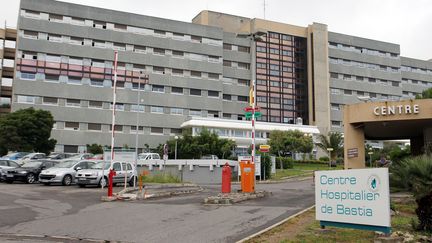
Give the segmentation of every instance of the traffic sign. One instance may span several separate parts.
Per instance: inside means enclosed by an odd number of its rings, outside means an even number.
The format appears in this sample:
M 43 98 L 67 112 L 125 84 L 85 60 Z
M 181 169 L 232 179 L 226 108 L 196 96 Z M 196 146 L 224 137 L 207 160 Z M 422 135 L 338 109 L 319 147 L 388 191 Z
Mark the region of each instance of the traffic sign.
M 246 112 L 245 114 L 245 118 L 247 119 L 251 119 L 252 117 L 252 112 Z M 261 112 L 255 112 L 255 118 L 261 117 L 262 116 Z
M 253 112 L 254 110 L 252 107 L 247 107 L 243 109 L 245 110 L 243 111 L 248 112 Z M 255 107 L 255 111 L 255 112 L 259 112 L 261 108 L 259 107 Z

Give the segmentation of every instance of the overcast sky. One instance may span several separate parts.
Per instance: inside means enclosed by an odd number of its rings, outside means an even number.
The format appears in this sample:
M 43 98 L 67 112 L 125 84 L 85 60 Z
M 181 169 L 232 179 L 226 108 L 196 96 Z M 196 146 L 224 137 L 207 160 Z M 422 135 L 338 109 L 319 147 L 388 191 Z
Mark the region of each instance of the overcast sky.
M 401 55 L 426 60 L 432 59 L 432 0 L 426 0 L 289 0 L 265 0 L 265 19 L 282 22 L 300 26 L 306 26 L 314 22 L 327 24 L 329 31 L 358 36 L 366 38 L 400 44 L 401 48 Z M 67 2 L 76 3 L 105 8 L 189 22 L 202 10 L 211 10 L 253 18 L 264 18 L 264 0 L 125 0 L 63 0 Z M 16 26 L 19 3 L 19 0 L 1 0 L 0 21 L 4 22 L 6 20 L 9 26 Z

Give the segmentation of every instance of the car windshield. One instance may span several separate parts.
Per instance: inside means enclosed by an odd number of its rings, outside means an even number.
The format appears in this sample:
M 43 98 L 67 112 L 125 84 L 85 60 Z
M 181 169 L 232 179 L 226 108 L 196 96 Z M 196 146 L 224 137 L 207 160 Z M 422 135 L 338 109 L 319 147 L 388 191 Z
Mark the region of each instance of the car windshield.
M 43 162 L 35 161 L 31 161 L 26 163 L 21 167 L 26 168 L 39 167 L 42 163 Z
M 76 155 L 75 155 L 68 158 L 69 159 L 80 159 L 82 155 L 80 154 Z
M 105 170 L 106 170 L 110 168 L 110 163 L 108 162 L 99 162 L 95 164 L 90 168 L 93 169 L 102 169 L 103 167 L 103 165 Z
M 54 166 L 56 168 L 70 168 L 76 164 L 76 161 L 66 161 L 61 163 L 60 163 Z

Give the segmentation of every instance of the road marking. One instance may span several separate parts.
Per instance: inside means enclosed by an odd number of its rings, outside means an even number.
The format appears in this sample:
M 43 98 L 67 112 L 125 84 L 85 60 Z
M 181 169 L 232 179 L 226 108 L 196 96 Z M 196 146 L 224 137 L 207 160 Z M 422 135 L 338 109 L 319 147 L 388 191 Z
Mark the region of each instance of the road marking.
M 278 222 L 260 231 L 242 239 L 236 242 L 237 243 L 242 243 L 253 238 L 266 232 L 288 221 L 314 208 L 316 206 L 314 205 L 312 206 L 307 208 L 293 215 L 289 216 L 289 217 Z

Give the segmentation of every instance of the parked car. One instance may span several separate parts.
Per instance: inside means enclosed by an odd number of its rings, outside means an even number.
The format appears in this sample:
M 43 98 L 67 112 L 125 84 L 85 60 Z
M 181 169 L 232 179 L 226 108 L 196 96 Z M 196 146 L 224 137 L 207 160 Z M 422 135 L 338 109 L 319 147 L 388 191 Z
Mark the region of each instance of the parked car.
M 47 156 L 43 153 L 30 153 L 24 156 L 19 160 L 17 160 L 17 163 L 21 164 L 21 165 L 27 162 L 27 161 L 34 160 L 45 159 L 46 157 Z
M 63 160 L 63 161 L 68 160 L 86 160 L 92 157 L 94 155 L 90 153 L 83 153 L 81 154 L 77 154 L 68 158 Z
M 25 156 L 26 155 L 30 153 L 27 152 L 12 152 L 14 153 L 10 153 L 0 158 L 0 159 L 13 160 L 18 160 Z
M 88 159 L 92 160 L 103 160 L 104 156 L 103 154 L 96 154 L 94 155 Z
M 90 169 L 82 170 L 78 171 L 76 175 L 76 182 L 80 187 L 84 187 L 87 185 L 91 185 L 106 186 L 108 181 L 108 175 L 110 167 L 110 162 L 100 161 L 92 166 Z M 132 186 L 134 181 L 137 177 L 136 170 L 133 169 L 133 164 L 126 162 L 113 162 L 112 167 L 116 174 L 113 178 L 113 185 L 124 182 L 125 174 L 127 175 L 127 182 Z
M 3 170 L 15 168 L 19 167 L 21 166 L 17 163 L 11 160 L 6 160 L 0 159 L 0 181 L 4 180 L 3 179 L 4 174 Z
M 11 169 L 8 169 L 4 171 L 4 180 L 8 183 L 12 183 L 15 181 L 22 181 L 31 184 L 36 182 L 41 171 L 43 170 L 51 167 L 58 163 L 58 162 L 50 160 L 30 160 L 32 161 L 28 161 L 20 167 Z
M 65 153 L 53 152 L 47 157 L 48 159 L 59 160 L 65 159 L 78 155 L 75 153 Z
M 68 186 L 75 182 L 75 178 L 77 171 L 84 169 L 88 169 L 95 164 L 95 161 L 83 160 L 81 161 L 71 160 L 69 161 L 65 161 L 55 165 L 48 169 L 42 170 L 39 176 L 39 182 L 45 185 L 49 185 L 53 183 L 60 183 L 63 185 Z
M 149 160 L 156 159 L 160 160 L 161 159 L 159 154 L 157 153 L 140 153 L 138 156 L 138 160 Z

